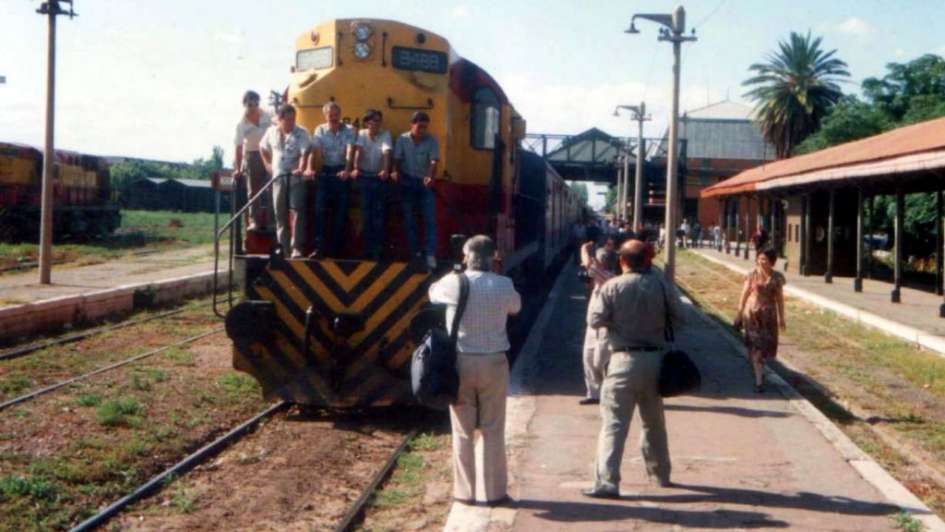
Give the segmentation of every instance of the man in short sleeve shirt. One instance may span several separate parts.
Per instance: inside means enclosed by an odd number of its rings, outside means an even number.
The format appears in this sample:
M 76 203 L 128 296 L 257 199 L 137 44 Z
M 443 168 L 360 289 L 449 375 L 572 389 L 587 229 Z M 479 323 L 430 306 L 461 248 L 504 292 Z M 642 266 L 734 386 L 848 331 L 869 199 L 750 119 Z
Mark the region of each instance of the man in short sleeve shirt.
M 235 140 L 235 155 L 233 167 L 236 171 L 238 177 L 247 177 L 249 199 L 253 197 L 263 186 L 268 180 L 268 174 L 259 151 L 260 141 L 267 130 L 272 124 L 272 116 L 260 108 L 260 97 L 258 93 L 250 90 L 243 95 L 244 115 L 236 127 Z M 266 224 L 261 201 L 257 200 L 248 208 L 250 221 L 248 230 L 264 229 Z
M 316 127 L 313 136 L 313 155 L 310 159 L 307 175 L 314 175 L 314 156 L 319 155 L 321 162 L 321 169 L 318 174 L 315 212 L 316 220 L 315 247 L 314 257 L 325 255 L 336 256 L 340 253 L 340 244 L 346 228 L 347 213 L 351 174 L 351 150 L 356 141 L 357 134 L 355 130 L 341 121 L 341 108 L 334 102 L 329 102 L 322 107 L 326 122 Z M 326 210 L 329 203 L 333 204 L 332 226 L 329 241 L 325 243 L 326 223 Z
M 306 130 L 296 125 L 295 121 L 296 113 L 294 107 L 284 103 L 277 112 L 277 124 L 269 128 L 260 142 L 260 152 L 268 170 L 279 179 L 273 184 L 273 200 L 276 223 L 277 238 L 285 254 L 291 248 L 291 258 L 298 258 L 302 256 L 305 244 L 305 187 L 301 178 L 305 165 L 306 156 L 311 147 L 311 138 Z M 289 210 L 295 211 L 294 223 L 289 227 Z
M 359 132 L 355 150 L 352 178 L 359 182 L 361 195 L 362 238 L 366 255 L 373 260 L 380 260 L 384 246 L 386 205 L 392 146 L 390 132 L 381 129 L 382 112 L 372 109 L 365 113 L 362 122 L 366 127 Z
M 437 265 L 435 256 L 437 237 L 436 216 L 433 183 L 440 157 L 439 146 L 436 138 L 428 133 L 430 118 L 425 112 L 417 111 L 411 118 L 411 130 L 398 137 L 394 151 L 395 165 L 396 169 L 392 176 L 394 181 L 399 181 L 401 186 L 404 223 L 410 252 L 415 255 L 425 255 L 428 267 L 434 269 Z M 414 211 L 419 205 L 424 225 L 424 242 L 422 250 L 418 239 Z

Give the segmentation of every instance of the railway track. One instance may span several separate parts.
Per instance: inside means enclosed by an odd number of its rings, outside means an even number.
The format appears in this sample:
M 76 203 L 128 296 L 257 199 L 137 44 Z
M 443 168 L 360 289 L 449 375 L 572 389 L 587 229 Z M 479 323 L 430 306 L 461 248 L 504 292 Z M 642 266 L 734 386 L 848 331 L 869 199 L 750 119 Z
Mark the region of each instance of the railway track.
M 107 326 L 99 327 L 49 340 L 32 343 L 3 350 L 0 350 L 0 361 L 19 358 L 47 348 L 69 344 L 97 335 L 177 315 L 193 309 L 181 308 L 138 319 L 130 320 Z
M 149 351 L 108 365 L 56 383 L 42 387 L 0 403 L 0 411 L 36 398 L 67 386 L 139 361 L 153 356 L 173 348 L 189 344 L 209 336 L 222 332 L 225 328 L 219 327 Z
M 222 436 L 202 447 L 143 483 L 132 491 L 72 528 L 70 532 L 85 532 L 97 529 L 131 505 L 155 493 L 183 475 L 215 456 L 250 432 L 264 420 L 287 408 L 290 404 L 285 401 L 280 401 L 259 412 Z M 408 447 L 409 443 L 419 433 L 416 428 L 407 433 L 389 455 L 354 502 L 350 505 L 341 519 L 332 529 L 336 532 L 348 532 L 356 525 L 372 497 L 390 474 L 400 457 Z

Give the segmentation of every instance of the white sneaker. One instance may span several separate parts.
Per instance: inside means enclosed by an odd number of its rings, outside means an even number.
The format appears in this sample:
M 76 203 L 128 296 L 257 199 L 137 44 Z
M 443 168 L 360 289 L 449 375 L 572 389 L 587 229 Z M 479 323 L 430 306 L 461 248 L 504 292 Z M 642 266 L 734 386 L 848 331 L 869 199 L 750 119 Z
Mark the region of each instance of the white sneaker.
M 435 270 L 437 266 L 437 260 L 435 256 L 433 255 L 427 255 L 426 258 L 426 263 L 428 267 L 432 270 Z
M 301 252 L 297 250 L 294 250 L 291 255 L 290 259 L 295 259 L 302 258 L 303 256 Z

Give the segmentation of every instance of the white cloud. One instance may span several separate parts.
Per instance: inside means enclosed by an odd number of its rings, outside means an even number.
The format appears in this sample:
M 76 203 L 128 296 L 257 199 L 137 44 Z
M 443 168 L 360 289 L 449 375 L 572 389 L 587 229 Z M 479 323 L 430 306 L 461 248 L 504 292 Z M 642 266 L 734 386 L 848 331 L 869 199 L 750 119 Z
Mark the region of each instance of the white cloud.
M 450 16 L 455 19 L 464 19 L 469 17 L 470 13 L 468 6 L 460 4 L 454 7 L 450 10 Z
M 863 19 L 855 16 L 848 18 L 842 22 L 833 26 L 832 29 L 837 32 L 853 36 L 860 37 L 866 36 L 872 34 L 875 30 L 873 26 Z
M 894 55 L 898 58 L 903 58 L 906 56 L 906 52 L 904 49 L 900 48 L 896 48 L 894 51 Z

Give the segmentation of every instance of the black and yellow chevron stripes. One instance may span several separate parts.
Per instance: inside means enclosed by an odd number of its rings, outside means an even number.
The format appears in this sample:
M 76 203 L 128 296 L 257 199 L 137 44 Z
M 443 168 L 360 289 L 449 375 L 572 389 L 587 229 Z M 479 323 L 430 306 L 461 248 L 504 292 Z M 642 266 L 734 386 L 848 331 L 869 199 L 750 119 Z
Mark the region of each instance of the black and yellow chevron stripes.
M 267 397 L 277 397 L 299 403 L 332 407 L 377 406 L 409 401 L 409 360 L 413 345 L 408 336 L 409 324 L 424 303 L 433 277 L 415 263 L 325 260 L 273 260 L 247 291 L 247 298 L 270 301 L 274 305 L 277 325 L 267 341 L 258 341 L 243 349 L 238 346 L 234 349 L 234 366 L 255 376 L 262 386 Z M 363 321 L 363 329 L 345 338 L 335 332 L 332 325 L 334 318 L 342 314 L 359 316 Z M 306 315 L 312 309 L 307 352 L 305 348 Z

